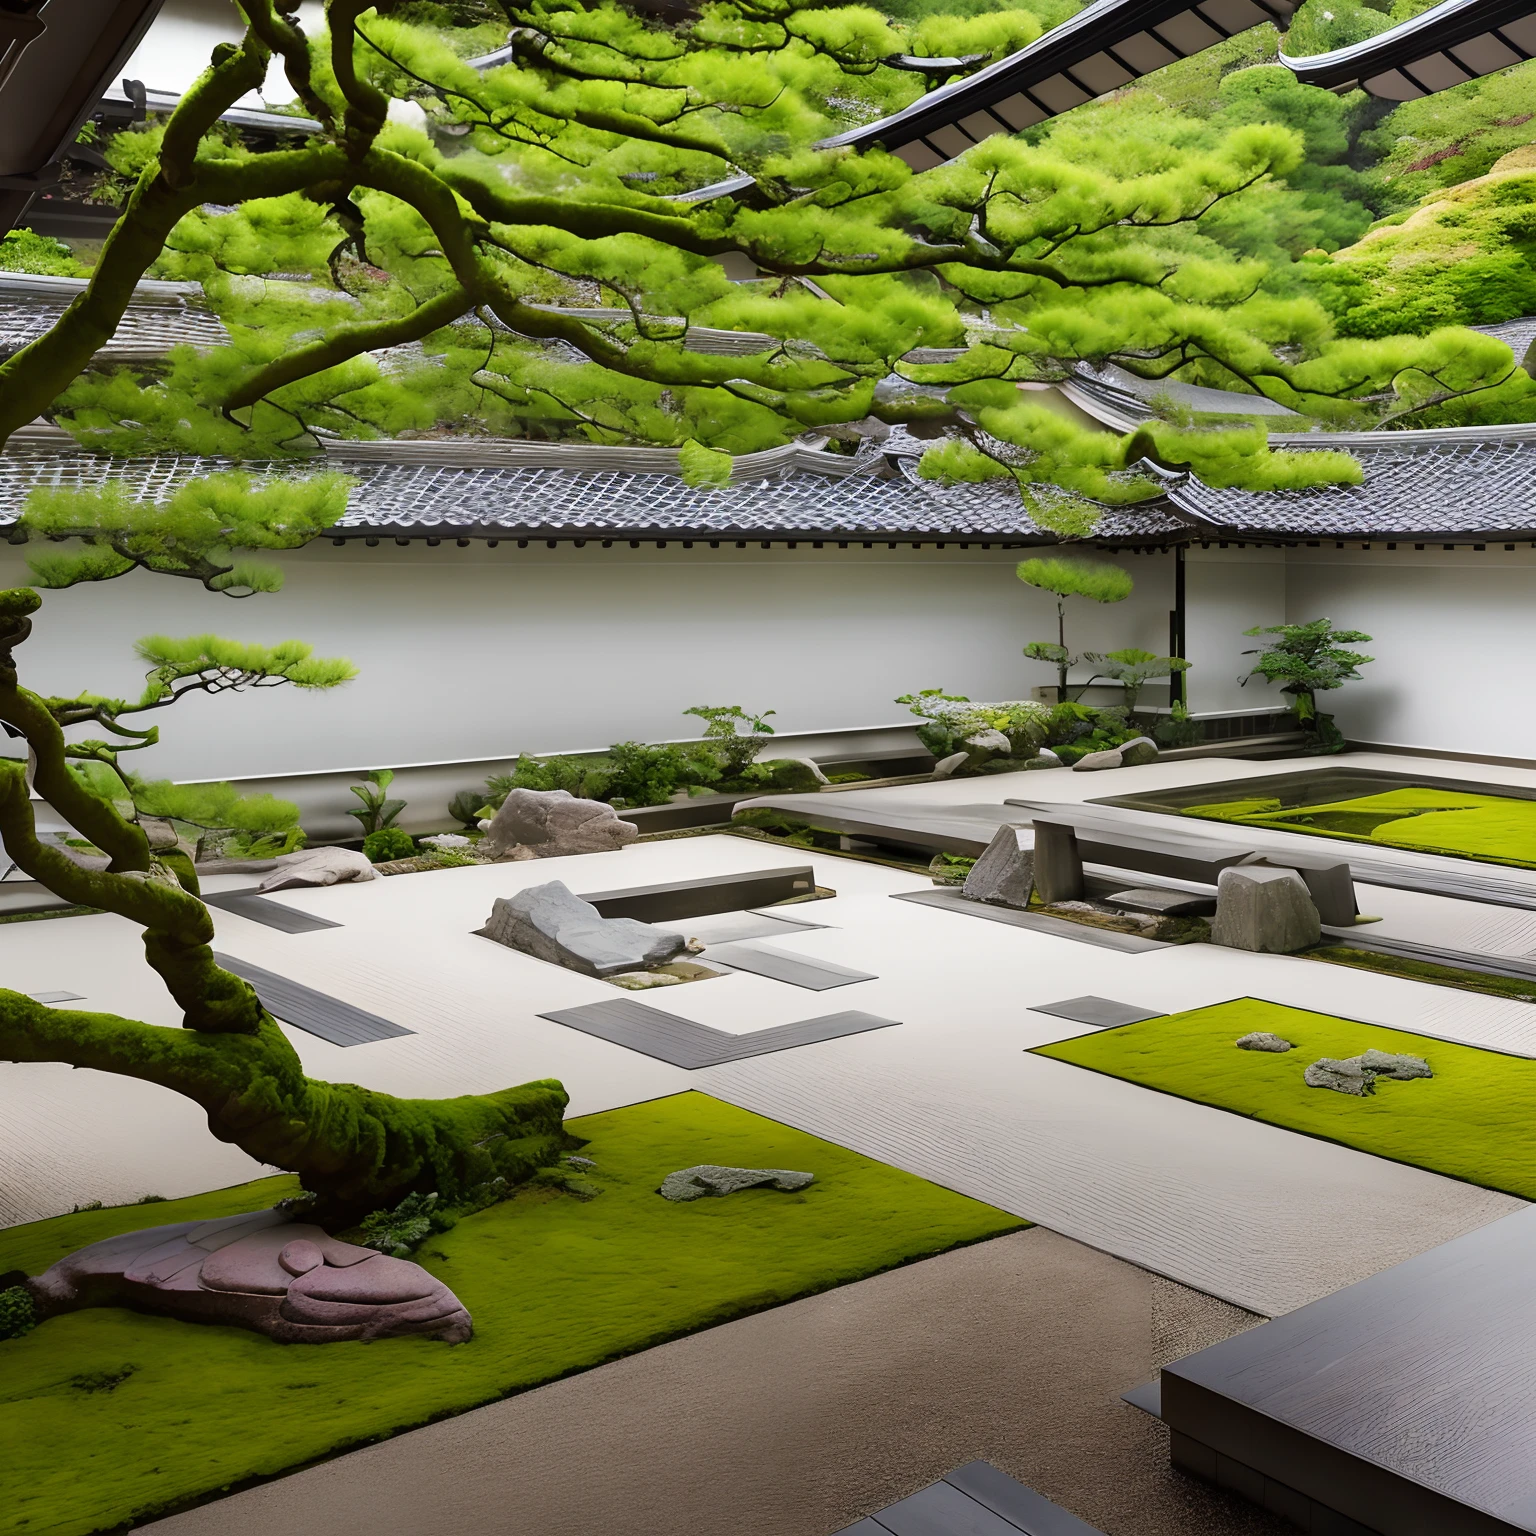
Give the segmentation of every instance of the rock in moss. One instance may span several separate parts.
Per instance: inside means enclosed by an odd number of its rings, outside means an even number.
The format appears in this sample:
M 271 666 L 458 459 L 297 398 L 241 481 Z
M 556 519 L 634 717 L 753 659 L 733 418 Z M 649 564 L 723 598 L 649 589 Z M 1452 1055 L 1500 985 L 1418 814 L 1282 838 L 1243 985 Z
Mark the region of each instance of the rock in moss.
M 1364 1068 L 1376 1076 L 1399 1080 L 1408 1080 L 1433 1077 L 1433 1073 L 1424 1059 L 1413 1055 L 1388 1053 L 1373 1048 L 1366 1050 L 1359 1059 Z
M 1271 1032 L 1258 1031 L 1247 1034 L 1235 1042 L 1237 1047 L 1245 1050 L 1276 1053 L 1284 1053 L 1294 1049 L 1293 1043 Z
M 1354 1096 L 1364 1097 L 1374 1092 L 1376 1074 L 1366 1069 L 1359 1057 L 1342 1060 L 1324 1057 L 1308 1066 L 1304 1073 L 1304 1080 L 1308 1087 L 1326 1089 Z
M 804 1188 L 815 1180 L 812 1173 L 778 1169 L 751 1169 L 712 1165 L 699 1165 L 667 1175 L 658 1192 L 669 1201 L 686 1202 L 712 1195 L 720 1196 L 763 1185 L 789 1192 Z

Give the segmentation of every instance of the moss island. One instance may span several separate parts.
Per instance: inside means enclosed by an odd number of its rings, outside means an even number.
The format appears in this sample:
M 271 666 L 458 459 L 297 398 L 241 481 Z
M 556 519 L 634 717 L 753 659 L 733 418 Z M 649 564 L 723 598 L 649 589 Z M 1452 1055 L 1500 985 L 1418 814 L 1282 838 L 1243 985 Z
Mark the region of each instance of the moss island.
M 1181 815 L 1441 854 L 1536 869 L 1536 800 L 1414 786 L 1328 803 L 1285 807 L 1276 799 L 1254 798 L 1186 807 Z

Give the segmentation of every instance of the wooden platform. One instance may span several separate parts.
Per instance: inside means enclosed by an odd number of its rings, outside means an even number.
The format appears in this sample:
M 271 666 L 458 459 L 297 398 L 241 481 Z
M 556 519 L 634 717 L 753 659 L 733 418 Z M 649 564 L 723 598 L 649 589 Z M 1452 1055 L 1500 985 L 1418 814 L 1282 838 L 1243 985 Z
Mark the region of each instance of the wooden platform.
M 964 1465 L 916 1493 L 839 1532 L 836 1536 L 1104 1536 L 1100 1532 L 1042 1495 L 1012 1479 L 987 1462 L 978 1460 Z
M 1421 1254 L 1298 1310 L 1171 1365 L 1162 1372 L 1160 1415 L 1172 1430 L 1172 1459 L 1178 1468 L 1236 1491 L 1312 1531 L 1408 1536 L 1489 1536 L 1536 1532 L 1536 1208 L 1528 1208 Z

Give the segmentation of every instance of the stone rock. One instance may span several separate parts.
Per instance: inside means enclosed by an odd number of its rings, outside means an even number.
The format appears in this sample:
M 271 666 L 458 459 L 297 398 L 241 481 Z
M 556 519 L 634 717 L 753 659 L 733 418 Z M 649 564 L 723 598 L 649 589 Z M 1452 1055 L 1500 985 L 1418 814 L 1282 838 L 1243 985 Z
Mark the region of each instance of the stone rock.
M 962 738 L 969 747 L 1007 755 L 1011 750 L 1011 744 L 1007 736 L 999 730 L 989 727 Z
M 564 790 L 540 791 L 520 788 L 511 790 L 493 818 L 479 824 L 485 834 L 481 849 L 494 857 L 511 857 L 520 849 L 522 857 L 553 857 L 592 852 L 613 851 L 628 845 L 640 835 L 637 825 L 621 820 L 613 807 L 603 802 L 577 798 Z
M 1271 1032 L 1258 1031 L 1249 1033 L 1234 1042 L 1238 1048 L 1246 1050 L 1275 1053 L 1284 1053 L 1294 1049 L 1294 1044 Z
M 471 839 L 462 834 L 450 833 L 444 833 L 420 838 L 420 844 L 440 849 L 457 849 L 471 846 Z
M 967 763 L 970 758 L 971 754 L 965 751 L 960 751 L 952 754 L 938 761 L 932 771 L 935 778 L 946 778 L 953 775 L 956 771 Z
M 598 1166 L 593 1159 L 575 1155 L 569 1155 L 564 1160 L 568 1165 L 582 1169 L 588 1169 Z
M 1157 888 L 1132 888 L 1104 898 L 1111 907 L 1163 916 L 1208 916 L 1215 912 L 1215 898 L 1182 891 Z
M 663 1181 L 659 1193 L 668 1200 L 680 1202 L 690 1201 L 712 1195 L 722 1196 L 746 1189 L 766 1185 L 782 1191 L 795 1191 L 808 1186 L 815 1178 L 811 1173 L 777 1169 L 750 1169 L 711 1165 L 700 1165 L 671 1173 Z
M 627 918 L 606 919 L 589 903 L 574 895 L 562 882 L 554 881 L 495 901 L 489 921 L 481 933 L 489 939 L 546 961 L 599 978 L 665 964 L 688 948 L 685 935 Z
M 1320 918 L 1303 881 L 1294 871 L 1256 866 L 1233 866 L 1220 871 L 1216 914 L 1212 924 L 1211 941 L 1216 944 L 1255 952 L 1290 954 L 1317 944 L 1321 936 Z
M 998 828 L 991 842 L 972 868 L 963 885 L 962 894 L 971 899 L 1019 909 L 1027 908 L 1033 887 L 1033 836 L 1028 826 L 1005 826 Z
M 317 1226 L 293 1222 L 279 1208 L 211 1221 L 182 1223 L 141 1230 L 104 1240 L 64 1257 L 28 1285 L 43 1316 L 95 1306 L 122 1306 L 190 1320 L 250 1328 L 282 1343 L 327 1343 L 420 1333 L 452 1343 L 468 1341 L 473 1330 L 470 1315 L 450 1289 L 415 1263 L 335 1240 Z
M 331 847 L 322 847 L 280 856 L 272 862 L 276 866 L 258 886 L 260 892 L 269 892 L 287 888 L 324 886 L 346 882 L 357 882 L 379 878 L 373 865 L 360 850 Z
M 1149 738 L 1143 736 L 1113 748 L 1086 754 L 1073 765 L 1074 771 L 1096 771 L 1127 766 L 1136 766 L 1155 761 L 1158 755 L 1156 744 Z
M 1304 1082 L 1310 1087 L 1326 1089 L 1355 1096 L 1366 1096 L 1374 1092 L 1375 1074 L 1367 1070 L 1359 1057 L 1342 1060 L 1324 1057 L 1309 1065 L 1304 1072 Z
M 1413 1055 L 1388 1053 L 1372 1048 L 1365 1051 L 1359 1059 L 1363 1067 L 1374 1075 L 1402 1081 L 1426 1078 L 1432 1078 L 1434 1074 L 1424 1059 Z
M 1032 768 L 1055 768 L 1063 766 L 1063 762 L 1059 755 L 1052 749 L 1048 747 L 1042 747 L 1030 761 L 1028 766 Z

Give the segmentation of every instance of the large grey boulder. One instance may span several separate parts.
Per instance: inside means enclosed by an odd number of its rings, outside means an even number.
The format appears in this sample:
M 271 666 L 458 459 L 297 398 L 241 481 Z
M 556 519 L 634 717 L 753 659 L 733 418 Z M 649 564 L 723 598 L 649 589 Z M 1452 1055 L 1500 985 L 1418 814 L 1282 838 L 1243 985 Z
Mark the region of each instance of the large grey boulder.
M 1372 1048 L 1365 1051 L 1359 1059 L 1363 1067 L 1376 1076 L 1399 1080 L 1432 1078 L 1434 1074 L 1424 1059 L 1413 1055 L 1389 1053 Z
M 638 826 L 620 819 L 616 810 L 606 803 L 574 797 L 566 790 L 540 791 L 520 788 L 511 790 L 494 817 L 479 824 L 485 834 L 480 851 L 498 858 L 537 858 L 616 850 L 634 841 L 639 835 Z
M 1293 1044 L 1276 1034 L 1262 1031 L 1250 1033 L 1238 1039 L 1235 1043 L 1238 1048 L 1246 1050 L 1273 1053 L 1285 1053 L 1295 1048 Z
M 1318 912 L 1300 876 L 1293 871 L 1259 866 L 1233 866 L 1220 871 L 1216 914 L 1212 924 L 1211 939 L 1214 944 L 1256 952 L 1290 954 L 1317 944 L 1322 934 Z
M 1376 1080 L 1382 1077 L 1402 1081 L 1433 1077 L 1433 1072 L 1423 1058 L 1406 1054 L 1389 1053 L 1372 1048 L 1357 1056 L 1345 1059 L 1322 1058 L 1305 1069 L 1304 1079 L 1307 1085 L 1364 1097 L 1373 1092 Z
M 178 1223 L 119 1235 L 75 1251 L 27 1284 L 42 1316 L 94 1306 L 126 1307 L 190 1320 L 252 1328 L 281 1343 L 327 1343 L 421 1334 L 456 1343 L 471 1338 L 472 1318 L 449 1287 L 416 1264 L 334 1239 L 317 1226 L 293 1222 L 278 1208 L 206 1221 Z
M 482 936 L 532 956 L 598 978 L 665 964 L 688 948 L 685 935 L 626 918 L 605 919 L 594 906 L 572 893 L 562 882 L 554 881 L 496 901 Z
M 1149 737 L 1141 736 L 1114 748 L 1086 754 L 1073 765 L 1074 771 L 1095 771 L 1130 766 L 1139 766 L 1156 760 L 1159 755 L 1157 746 Z
M 812 1173 L 778 1169 L 751 1169 L 712 1165 L 699 1165 L 671 1173 L 664 1180 L 658 1192 L 666 1199 L 678 1202 L 690 1201 L 709 1196 L 723 1196 L 742 1190 L 766 1185 L 776 1189 L 791 1192 L 804 1188 L 815 1180 Z
M 1005 826 L 999 827 L 990 844 L 973 866 L 964 883 L 962 893 L 966 898 L 1019 909 L 1027 908 L 1034 884 L 1033 834 L 1027 826 Z
M 1363 1097 L 1374 1093 L 1375 1075 L 1364 1067 L 1360 1058 L 1338 1059 L 1324 1057 L 1309 1065 L 1302 1075 L 1307 1086 Z

